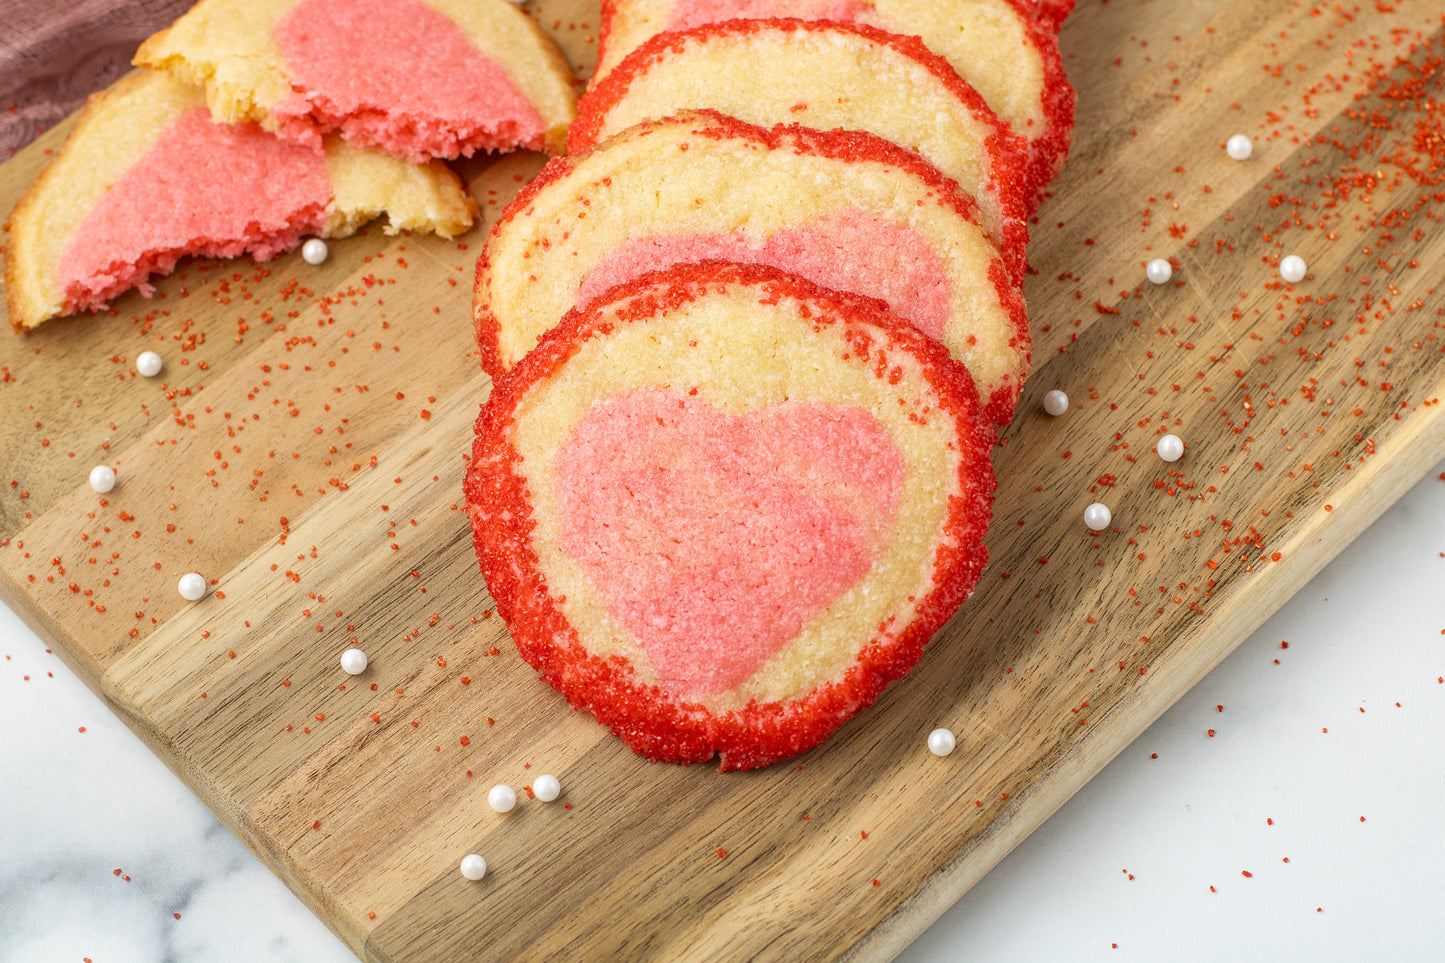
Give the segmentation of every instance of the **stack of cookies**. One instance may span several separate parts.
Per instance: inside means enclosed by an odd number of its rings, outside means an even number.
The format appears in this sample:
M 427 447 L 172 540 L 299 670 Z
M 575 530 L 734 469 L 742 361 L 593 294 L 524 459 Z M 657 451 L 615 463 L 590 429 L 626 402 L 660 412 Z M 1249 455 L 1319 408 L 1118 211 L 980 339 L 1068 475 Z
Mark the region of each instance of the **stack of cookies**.
M 747 769 L 812 749 L 905 673 L 978 582 L 994 482 L 989 458 L 998 428 L 1011 420 L 1029 365 L 1030 340 L 1022 293 L 1028 222 L 1067 152 L 1075 97 L 1061 70 L 1056 31 L 1072 4 L 1005 0 L 609 0 L 603 4 L 599 64 L 568 137 L 570 156 L 553 159 L 495 224 L 477 268 L 472 315 L 484 366 L 495 382 L 478 422 L 466 496 L 482 570 L 522 655 L 555 687 L 649 758 Z

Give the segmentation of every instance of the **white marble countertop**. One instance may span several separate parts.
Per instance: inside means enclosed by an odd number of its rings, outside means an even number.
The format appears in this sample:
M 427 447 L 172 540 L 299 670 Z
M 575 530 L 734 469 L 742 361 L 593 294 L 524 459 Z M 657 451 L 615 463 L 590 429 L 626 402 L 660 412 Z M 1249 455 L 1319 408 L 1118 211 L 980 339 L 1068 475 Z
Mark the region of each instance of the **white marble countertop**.
M 1438 959 L 1445 950 L 1445 852 L 1439 826 L 1445 774 L 1445 468 L 1443 462 L 902 954 L 905 961 L 1123 960 Z M 343 961 L 355 958 L 7 608 L 0 608 L 0 881 L 0 961 Z

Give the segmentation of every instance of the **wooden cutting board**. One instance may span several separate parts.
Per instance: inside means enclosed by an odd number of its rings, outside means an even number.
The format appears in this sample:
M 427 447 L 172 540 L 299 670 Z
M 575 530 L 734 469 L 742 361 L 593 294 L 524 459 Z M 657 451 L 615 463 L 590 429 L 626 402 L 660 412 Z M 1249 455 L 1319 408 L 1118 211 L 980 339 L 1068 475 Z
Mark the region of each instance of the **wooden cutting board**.
M 364 959 L 886 957 L 897 951 L 1079 788 L 1445 454 L 1445 332 L 1435 270 L 1445 255 L 1437 177 L 1445 135 L 1420 96 L 1438 97 L 1438 77 L 1417 75 L 1441 53 L 1440 5 L 1411 1 L 1355 7 L 1220 0 L 1170 4 L 1084 0 L 1062 36 L 1081 104 L 1073 159 L 1035 223 L 1029 286 L 1037 368 L 1000 449 L 991 566 L 974 597 L 936 639 L 918 669 L 816 752 L 760 773 L 647 764 L 542 684 L 517 656 L 478 575 L 459 499 L 472 421 L 488 389 L 469 337 L 468 288 L 485 227 L 457 241 L 368 233 L 333 245 L 330 262 L 188 262 L 148 300 L 126 296 L 106 315 L 50 323 L 29 337 L 0 337 L 0 593 L 210 807 Z M 595 8 L 552 3 L 539 16 L 584 69 L 595 51 Z M 519 155 L 468 172 L 489 220 L 540 162 Z M 62 127 L 0 167 L 0 207 L 8 210 L 60 142 Z M 527 786 L 542 772 L 561 777 L 563 798 L 496 815 L 485 802 L 492 784 Z M 194 569 L 214 581 L 212 595 L 193 605 L 177 597 L 176 578 Z M 372 667 L 355 679 L 339 671 L 338 653 L 354 643 L 369 652 Z M 1287 287 L 1273 265 L 1290 251 L 1307 259 L 1310 277 Z M 1091 535 L 1081 513 L 1095 499 L 1113 507 L 1113 530 Z M 1186 458 L 1169 466 L 1151 451 L 1166 430 L 1188 442 Z M 120 486 L 99 497 L 85 483 L 94 464 L 116 465 Z M 960 748 L 936 759 L 923 740 L 936 725 L 954 729 Z M 1172 257 L 1177 279 L 1158 288 L 1143 279 L 1147 259 Z M 1236 131 L 1255 138 L 1253 159 L 1230 161 L 1222 145 Z M 491 867 L 479 884 L 461 878 L 457 861 L 475 850 Z M 160 378 L 137 377 L 134 358 L 148 348 L 166 358 Z M 1068 392 L 1071 411 L 1051 419 L 1038 406 L 1049 388 Z

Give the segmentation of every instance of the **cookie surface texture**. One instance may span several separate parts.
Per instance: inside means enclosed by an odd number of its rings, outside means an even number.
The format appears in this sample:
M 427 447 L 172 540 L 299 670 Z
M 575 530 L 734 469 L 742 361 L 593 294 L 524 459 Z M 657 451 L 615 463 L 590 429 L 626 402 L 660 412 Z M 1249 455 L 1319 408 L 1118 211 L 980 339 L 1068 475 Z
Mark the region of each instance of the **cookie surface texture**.
M 646 270 L 711 258 L 773 265 L 829 287 L 883 299 L 893 311 L 942 343 L 972 371 L 993 421 L 1008 422 L 1030 363 L 1030 342 L 1022 297 L 991 240 L 974 219 L 971 199 L 919 157 L 867 133 L 762 128 L 706 112 L 631 128 L 583 155 L 554 159 L 515 200 L 493 228 L 478 267 L 472 308 L 484 368 L 494 376 L 510 367 L 571 308 Z
M 980 416 L 970 378 L 940 347 L 869 299 L 835 293 L 765 266 L 704 262 L 643 276 L 568 318 L 495 387 L 479 418 L 465 498 L 483 575 L 523 657 L 576 708 L 589 712 L 645 757 L 677 763 L 716 760 L 722 769 L 753 768 L 806 752 L 915 665 L 924 646 L 972 591 L 986 559 L 983 541 L 992 494 L 991 431 Z
M 571 68 L 554 42 L 515 5 L 502 0 L 202 0 L 171 27 L 153 36 L 138 50 L 136 64 L 171 71 L 188 82 L 204 86 L 213 115 L 225 121 L 255 120 L 284 138 L 314 145 L 322 135 L 335 130 L 355 146 L 378 149 L 415 161 L 471 155 L 480 150 L 559 149 L 575 108 Z
M 734 19 L 796 18 L 868 25 L 900 36 L 919 37 L 929 50 L 946 60 L 962 79 L 979 92 L 990 108 L 1029 144 L 1026 203 L 1031 214 L 1068 153 L 1077 97 L 1066 77 L 1058 47 L 1058 26 L 1073 4 L 1070 0 L 1038 5 L 1032 0 L 956 0 L 947 4 L 929 0 L 604 0 L 599 31 L 599 62 L 590 84 L 598 86 L 623 59 L 658 33 L 681 31 Z
M 1028 235 L 1024 202 L 1036 189 L 1027 181 L 1027 145 L 944 60 L 928 50 L 917 38 L 891 34 L 866 26 L 797 20 L 727 21 L 654 37 L 632 53 L 580 100 L 578 118 L 569 132 L 569 151 L 575 154 L 640 121 L 663 118 L 685 109 L 706 108 L 764 127 L 796 125 L 823 130 L 862 130 L 919 154 L 977 200 L 981 223 L 1009 258 L 1009 266 L 1021 277 Z
M 71 135 L 10 215 L 5 258 L 7 309 L 16 332 L 57 316 L 102 308 L 111 298 L 134 287 L 148 294 L 151 278 L 168 273 L 182 256 L 252 256 L 263 260 L 297 246 L 306 235 L 344 236 L 382 212 L 389 217 L 388 231 L 431 230 L 451 237 L 471 226 L 476 207 L 455 176 L 439 162 L 420 165 L 328 140 L 321 150 L 284 142 L 251 123 L 232 125 L 213 123 L 199 91 L 162 73 L 137 69 L 88 101 Z

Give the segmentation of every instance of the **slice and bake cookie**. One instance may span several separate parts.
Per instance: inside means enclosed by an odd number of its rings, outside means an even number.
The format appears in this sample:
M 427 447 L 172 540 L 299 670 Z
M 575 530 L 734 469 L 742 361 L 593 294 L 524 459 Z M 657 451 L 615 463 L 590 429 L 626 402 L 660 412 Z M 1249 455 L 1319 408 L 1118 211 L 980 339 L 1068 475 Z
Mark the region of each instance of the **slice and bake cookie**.
M 968 374 L 931 341 L 869 299 L 840 294 L 766 267 L 707 262 L 642 276 L 570 316 L 495 387 L 478 420 L 465 497 L 482 571 L 521 655 L 572 703 L 614 730 L 634 750 L 656 761 L 703 762 L 717 754 L 722 769 L 759 767 L 813 748 L 916 664 L 924 645 L 971 592 L 983 565 L 993 479 L 988 455 L 993 433 L 981 418 Z
M 568 310 L 645 271 L 680 262 L 715 259 L 774 265 L 829 287 L 879 298 L 962 361 L 976 378 L 990 419 L 1002 425 L 1010 419 L 1029 366 L 1030 344 L 1023 300 L 987 235 L 972 218 L 972 201 L 920 157 L 866 133 L 784 128 L 770 130 L 702 111 L 665 122 L 638 125 L 579 156 L 556 159 L 516 198 L 493 228 L 477 270 L 472 309 L 484 368 L 495 377 L 514 365 Z
M 635 50 L 580 100 L 578 118 L 569 132 L 569 151 L 576 153 L 642 120 L 664 118 L 684 109 L 705 108 L 765 127 L 788 123 L 824 130 L 864 130 L 919 154 L 977 199 L 981 222 L 1004 252 L 1017 255 L 1006 262 L 1021 280 L 1028 235 L 1023 200 L 1037 189 L 1026 181 L 1026 146 L 943 59 L 931 53 L 917 38 L 898 36 L 869 27 L 801 20 L 735 20 L 653 37 Z
M 502 0 L 202 0 L 173 25 L 142 44 L 135 63 L 165 70 L 204 88 L 214 117 L 225 122 L 255 120 L 284 138 L 315 144 L 325 132 L 339 131 L 349 143 L 383 150 L 414 160 L 468 156 L 478 151 L 524 148 L 559 150 L 575 108 L 572 71 L 555 43 L 515 5 Z
M 476 208 L 455 176 L 439 162 L 423 166 L 329 141 L 324 151 L 283 142 L 252 123 L 231 126 L 212 122 L 201 92 L 164 74 L 136 70 L 90 100 L 60 152 L 11 213 L 5 255 L 5 282 L 10 323 L 17 332 L 57 316 L 101 308 L 110 299 L 134 286 L 149 294 L 148 278 L 167 273 L 185 255 L 228 257 L 248 254 L 263 260 L 296 246 L 305 235 L 344 236 L 383 212 L 390 232 L 427 229 L 450 237 L 469 228 Z
M 599 31 L 599 62 L 591 83 L 599 86 L 623 59 L 658 33 L 679 31 L 733 19 L 795 18 L 865 24 L 894 34 L 919 37 L 930 50 L 943 58 L 1028 145 L 1029 214 L 1067 155 L 1074 119 L 1076 96 L 1065 75 L 1058 47 L 1057 29 L 1073 0 L 1038 5 L 1031 0 L 955 0 L 946 4 L 930 0 L 605 0 Z

